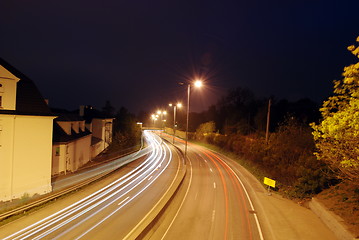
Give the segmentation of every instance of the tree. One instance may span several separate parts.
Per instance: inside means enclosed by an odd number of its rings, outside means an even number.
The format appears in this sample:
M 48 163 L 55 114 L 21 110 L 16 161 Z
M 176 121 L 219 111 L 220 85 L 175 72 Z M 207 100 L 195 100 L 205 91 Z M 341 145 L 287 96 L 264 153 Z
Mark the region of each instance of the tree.
M 103 106 L 102 109 L 103 115 L 104 113 L 106 117 L 113 117 L 115 110 L 115 108 L 114 108 L 109 100 L 106 100 L 104 108 Z
M 334 94 L 325 101 L 322 108 L 320 109 L 323 119 L 318 125 L 312 124 L 314 137 L 316 144 L 317 150 L 316 154 L 317 158 L 328 162 L 334 169 L 338 169 L 342 173 L 341 177 L 346 177 L 352 180 L 359 180 L 359 62 L 344 68 L 343 79 L 334 81 Z M 352 52 L 355 56 L 359 58 L 359 48 L 353 45 L 348 47 L 348 50 Z M 359 36 L 356 41 L 359 42 Z
M 207 134 L 214 133 L 216 129 L 215 130 L 215 125 L 214 121 L 210 121 L 210 122 L 203 123 L 198 127 L 196 131 L 196 135 L 198 139 L 203 139 L 201 138 L 207 135 Z

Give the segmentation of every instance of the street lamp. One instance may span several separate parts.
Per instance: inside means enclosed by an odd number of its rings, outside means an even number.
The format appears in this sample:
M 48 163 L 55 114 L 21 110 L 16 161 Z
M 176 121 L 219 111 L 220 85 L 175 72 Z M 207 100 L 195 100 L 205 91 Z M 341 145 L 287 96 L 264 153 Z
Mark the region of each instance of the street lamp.
M 177 107 L 180 108 L 182 107 L 182 104 L 180 103 L 178 103 L 174 105 L 170 103 L 169 106 L 172 107 L 172 105 L 174 109 L 174 113 L 173 128 L 173 143 L 174 145 L 175 137 L 176 121 L 176 111 Z
M 163 120 L 163 115 L 166 115 L 168 113 L 165 111 L 158 110 L 157 113 L 157 115 L 158 113 L 157 118 L 159 114 L 161 118 L 160 117 L 161 121 L 160 128 L 163 128 L 165 120 Z
M 186 129 L 186 137 L 185 152 L 185 156 L 187 156 L 187 152 L 188 138 L 188 133 L 189 121 L 189 117 L 190 101 L 190 94 L 191 84 L 192 83 L 188 84 L 187 95 L 187 112 Z M 202 85 L 202 81 L 198 80 L 196 80 L 193 84 L 196 88 L 200 88 Z
M 152 113 L 151 118 L 153 121 L 153 127 L 155 127 L 155 121 L 157 120 L 158 116 L 158 115 L 153 114 Z

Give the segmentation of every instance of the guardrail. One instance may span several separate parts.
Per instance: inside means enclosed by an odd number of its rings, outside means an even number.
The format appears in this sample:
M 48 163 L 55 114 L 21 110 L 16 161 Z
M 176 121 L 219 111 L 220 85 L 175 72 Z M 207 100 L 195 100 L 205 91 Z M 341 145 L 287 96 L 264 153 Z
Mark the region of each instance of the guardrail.
M 24 205 L 8 211 L 0 214 L 0 222 L 8 218 L 25 212 L 31 210 L 31 209 L 42 205 L 48 202 L 56 199 L 62 196 L 72 192 L 100 179 L 110 174 L 116 170 L 124 165 L 130 163 L 127 161 L 115 168 L 107 172 L 105 172 L 89 178 L 81 182 L 62 190 L 55 192 L 50 193 L 48 196 L 45 196 L 40 199 Z M 121 158 L 130 155 L 137 151 L 133 151 L 133 152 L 128 153 L 118 157 L 119 158 Z M 105 161 L 106 163 L 112 160 L 114 159 L 112 159 L 110 160 Z

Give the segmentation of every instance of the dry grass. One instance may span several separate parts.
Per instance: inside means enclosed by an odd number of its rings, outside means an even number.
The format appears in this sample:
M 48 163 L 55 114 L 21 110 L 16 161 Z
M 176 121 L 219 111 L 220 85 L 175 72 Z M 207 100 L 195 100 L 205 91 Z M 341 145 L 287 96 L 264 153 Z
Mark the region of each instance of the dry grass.
M 349 230 L 353 233 L 355 237 L 359 238 L 359 184 L 349 181 L 344 181 L 326 190 L 317 195 L 318 200 L 322 202 L 327 208 L 335 213 L 339 216 L 345 221 L 347 225 Z

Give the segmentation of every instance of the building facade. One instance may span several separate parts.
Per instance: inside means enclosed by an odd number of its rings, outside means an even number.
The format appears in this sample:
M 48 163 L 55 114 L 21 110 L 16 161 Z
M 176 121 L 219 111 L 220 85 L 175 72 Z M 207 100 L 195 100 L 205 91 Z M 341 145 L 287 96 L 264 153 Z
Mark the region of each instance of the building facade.
M 52 157 L 52 175 L 65 174 L 69 172 L 74 172 L 91 160 L 91 138 L 92 134 L 85 126 L 85 120 L 84 120 L 76 115 L 68 113 L 57 113 L 59 116 L 54 122 L 53 140 Z
M 51 176 L 52 132 L 54 115 L 53 115 L 33 82 L 23 74 L 2 59 L 0 59 L 0 201 L 5 201 L 24 196 L 31 196 L 35 194 L 44 194 L 52 191 Z

